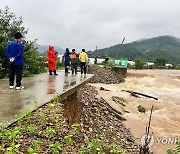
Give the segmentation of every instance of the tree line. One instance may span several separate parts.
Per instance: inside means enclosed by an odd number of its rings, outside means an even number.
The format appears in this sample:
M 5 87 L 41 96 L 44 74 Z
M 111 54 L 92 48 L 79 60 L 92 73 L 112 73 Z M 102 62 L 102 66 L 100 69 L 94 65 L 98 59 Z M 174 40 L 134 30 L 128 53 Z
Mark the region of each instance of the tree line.
M 23 18 L 21 17 L 16 17 L 14 13 L 10 12 L 10 11 L 8 7 L 3 8 L 5 9 L 0 9 L 0 78 L 4 78 L 8 76 L 8 72 L 9 62 L 7 58 L 6 57 L 6 47 L 9 41 L 15 40 L 14 39 L 14 33 L 17 32 L 17 31 L 22 33 L 24 37 L 23 43 L 25 47 L 24 50 L 24 60 L 25 62 L 23 74 L 25 76 L 29 76 L 29 75 L 41 73 L 46 71 L 46 57 L 41 56 L 34 44 L 36 40 L 32 41 L 31 41 L 26 38 L 26 33 L 27 35 L 28 31 L 23 25 Z
M 180 69 L 180 66 L 173 64 L 172 66 L 171 64 L 168 66 L 166 66 L 167 62 L 168 62 L 167 59 L 161 58 L 157 58 L 154 60 L 154 64 L 152 65 L 146 65 L 146 61 L 143 59 L 135 59 L 135 65 L 133 66 L 129 65 L 128 67 L 132 68 L 141 69 L 147 69 L 145 68 L 150 69 L 155 69 L 153 68 L 158 69 L 167 69 L 165 68 L 172 69 Z

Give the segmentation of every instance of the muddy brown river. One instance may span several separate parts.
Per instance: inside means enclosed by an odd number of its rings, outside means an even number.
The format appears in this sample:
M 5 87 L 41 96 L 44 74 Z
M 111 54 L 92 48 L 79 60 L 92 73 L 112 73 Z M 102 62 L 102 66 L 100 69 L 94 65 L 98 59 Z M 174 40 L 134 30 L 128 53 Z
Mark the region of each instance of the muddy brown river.
M 115 85 L 99 84 L 91 84 L 98 88 L 98 89 L 102 86 L 110 90 L 110 91 L 99 91 L 98 97 L 102 97 L 117 110 L 122 111 L 120 105 L 112 101 L 112 96 L 117 96 L 123 98 L 128 102 L 125 108 L 131 113 L 123 113 L 123 117 L 127 119 L 124 123 L 131 131 L 136 139 L 138 143 L 141 143 L 141 138 L 145 133 L 145 129 L 148 123 L 150 112 L 152 105 L 154 105 L 154 107 L 151 124 L 150 132 L 153 132 L 153 136 L 152 145 L 150 149 L 156 154 L 165 154 L 168 148 L 176 148 L 176 141 L 180 140 L 180 70 L 128 70 L 128 75 L 124 83 L 119 84 Z M 129 93 L 122 91 L 123 90 L 131 90 L 137 92 L 143 93 L 152 96 L 159 98 L 157 100 L 141 96 L 141 98 L 134 97 Z M 142 113 L 138 112 L 137 107 L 141 105 L 146 108 L 146 113 Z

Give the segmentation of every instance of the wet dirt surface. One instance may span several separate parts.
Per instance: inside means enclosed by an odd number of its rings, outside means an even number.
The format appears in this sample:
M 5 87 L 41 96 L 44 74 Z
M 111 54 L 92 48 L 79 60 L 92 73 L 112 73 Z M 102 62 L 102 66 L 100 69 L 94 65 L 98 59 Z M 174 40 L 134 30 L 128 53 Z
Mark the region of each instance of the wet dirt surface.
M 50 101 L 56 93 L 60 94 L 60 95 L 66 92 L 71 90 L 73 88 L 80 85 L 93 76 L 87 73 L 86 78 L 85 78 L 79 74 L 75 75 L 68 74 L 68 76 L 64 76 L 64 71 L 60 71 L 58 76 L 50 76 L 46 73 L 41 74 L 33 76 L 34 77 L 24 77 L 22 81 L 22 83 L 25 88 L 25 89 L 18 91 L 14 89 L 9 89 L 8 84 L 8 79 L 0 80 L 0 122 L 6 120 L 11 123 L 15 120 L 15 115 L 19 113 L 20 111 L 24 113 L 26 111 L 35 109 L 35 101 L 38 102 L 38 106 L 40 106 Z
M 98 90 L 99 94 L 98 97 L 102 97 L 114 108 L 124 114 L 122 116 L 128 120 L 123 122 L 126 126 L 126 127 L 130 128 L 132 133 L 140 144 L 140 139 L 145 133 L 145 127 L 147 126 L 149 118 L 151 106 L 154 105 L 154 109 L 152 119 L 151 131 L 154 135 L 154 143 L 151 149 L 155 154 L 162 154 L 166 153 L 167 149 L 176 147 L 175 142 L 176 139 L 180 139 L 180 119 L 179 115 L 180 111 L 180 71 L 178 70 L 128 70 L 128 77 L 126 78 L 124 83 L 118 84 L 111 84 L 109 85 L 96 83 L 98 84 L 91 84 L 99 89 L 103 87 L 111 91 L 106 91 Z M 116 96 L 120 97 L 124 99 L 128 102 L 125 108 L 131 113 L 123 113 L 122 110 L 119 104 L 117 104 L 112 100 L 111 96 Z M 158 98 L 158 100 L 148 98 L 141 96 L 141 98 L 137 98 L 132 96 L 128 93 L 121 90 L 131 90 L 137 92 L 143 93 L 148 95 L 153 96 Z M 141 104 L 146 110 L 145 114 L 138 112 L 137 107 Z

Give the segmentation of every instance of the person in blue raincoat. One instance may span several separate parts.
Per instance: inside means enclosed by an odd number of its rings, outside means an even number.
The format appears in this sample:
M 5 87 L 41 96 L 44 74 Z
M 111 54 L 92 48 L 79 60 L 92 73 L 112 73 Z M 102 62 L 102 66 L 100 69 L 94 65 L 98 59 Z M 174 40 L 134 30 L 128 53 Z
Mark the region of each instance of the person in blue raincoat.
M 66 76 L 68 73 L 68 69 L 70 65 L 70 54 L 72 53 L 70 53 L 68 48 L 67 47 L 64 55 L 65 56 L 63 56 L 65 64 L 65 72 Z
M 7 48 L 6 55 L 9 60 L 10 64 L 9 81 L 9 87 L 10 89 L 14 89 L 15 88 L 14 84 L 15 74 L 16 76 L 16 90 L 20 90 L 25 88 L 21 85 L 23 71 L 24 59 L 24 45 L 20 42 L 22 42 L 23 38 L 22 34 L 19 32 L 17 32 L 14 34 L 15 40 L 8 43 Z

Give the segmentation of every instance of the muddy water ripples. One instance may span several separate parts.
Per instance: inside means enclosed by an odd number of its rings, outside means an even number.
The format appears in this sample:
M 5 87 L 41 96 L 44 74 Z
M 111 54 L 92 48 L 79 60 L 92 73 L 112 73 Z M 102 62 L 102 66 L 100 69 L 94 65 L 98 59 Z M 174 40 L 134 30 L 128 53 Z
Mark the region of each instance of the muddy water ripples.
M 175 141 L 175 139 L 180 139 L 180 119 L 179 115 L 180 111 L 180 70 L 128 70 L 128 77 L 126 78 L 124 83 L 111 85 L 93 84 L 98 88 L 102 86 L 110 90 L 107 92 L 103 91 L 99 91 L 100 97 L 103 97 L 113 105 L 112 96 L 117 96 L 123 98 L 128 102 L 125 108 L 131 113 L 124 113 L 123 116 L 128 120 L 123 123 L 130 128 L 133 134 L 140 144 L 140 138 L 144 135 L 145 131 L 145 127 L 147 126 L 149 118 L 151 106 L 154 105 L 154 109 L 152 119 L 151 132 L 153 132 L 155 141 L 151 149 L 155 154 L 162 154 L 166 153 L 167 149 L 176 147 L 175 143 L 169 141 Z M 146 94 L 152 96 L 157 97 L 158 100 L 148 98 L 141 96 L 141 98 L 137 98 L 132 96 L 128 93 L 121 90 L 129 90 Z M 146 113 L 139 113 L 137 109 L 138 105 L 142 105 L 146 109 Z

